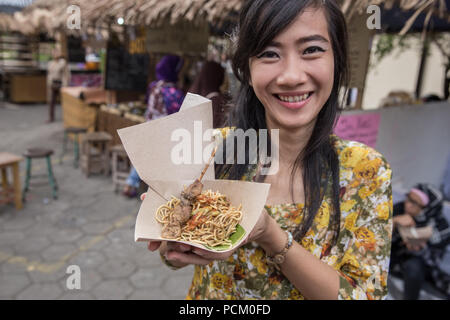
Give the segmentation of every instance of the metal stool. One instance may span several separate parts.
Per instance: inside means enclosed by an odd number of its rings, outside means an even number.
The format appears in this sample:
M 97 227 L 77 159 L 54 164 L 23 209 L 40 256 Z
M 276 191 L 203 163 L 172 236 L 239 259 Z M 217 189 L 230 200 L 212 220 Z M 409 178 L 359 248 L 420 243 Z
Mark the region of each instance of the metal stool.
M 114 192 L 118 192 L 118 188 L 126 185 L 126 181 L 128 177 L 131 166 L 126 151 L 122 145 L 116 145 L 110 148 L 111 154 L 111 162 L 112 176 L 114 188 Z
M 63 161 L 63 157 L 66 152 L 67 146 L 68 135 L 71 134 L 73 135 L 74 143 L 74 167 L 76 168 L 78 167 L 79 159 L 79 135 L 87 132 L 87 128 L 75 127 L 69 127 L 64 129 L 63 149 L 60 158 L 60 163 L 61 165 Z
M 54 199 L 57 199 L 57 192 L 58 188 L 53 172 L 51 162 L 51 156 L 54 152 L 50 149 L 40 148 L 30 148 L 23 155 L 26 159 L 26 173 L 25 184 L 22 196 L 23 201 L 25 201 L 26 192 L 27 192 L 29 188 L 29 184 L 32 176 L 31 172 L 32 166 L 32 159 L 36 159 L 45 158 L 47 163 L 47 173 L 50 185 L 52 189 L 52 194 Z
M 109 173 L 109 151 L 108 147 L 109 143 L 112 139 L 111 135 L 105 132 L 94 132 L 83 135 L 81 149 L 82 149 L 81 158 L 80 162 L 82 171 L 86 174 L 87 178 L 92 173 L 102 173 L 106 175 Z

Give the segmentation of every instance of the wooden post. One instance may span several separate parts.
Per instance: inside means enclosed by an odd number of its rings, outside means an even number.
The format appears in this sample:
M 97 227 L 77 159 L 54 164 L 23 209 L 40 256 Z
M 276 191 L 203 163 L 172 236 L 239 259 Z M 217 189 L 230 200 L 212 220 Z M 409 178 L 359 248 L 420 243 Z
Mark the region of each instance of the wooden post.
M 419 99 L 422 93 L 423 76 L 425 71 L 428 54 L 429 48 L 429 39 L 428 32 L 425 31 L 425 35 L 424 39 L 421 53 L 421 57 L 417 79 L 415 93 L 415 99 Z

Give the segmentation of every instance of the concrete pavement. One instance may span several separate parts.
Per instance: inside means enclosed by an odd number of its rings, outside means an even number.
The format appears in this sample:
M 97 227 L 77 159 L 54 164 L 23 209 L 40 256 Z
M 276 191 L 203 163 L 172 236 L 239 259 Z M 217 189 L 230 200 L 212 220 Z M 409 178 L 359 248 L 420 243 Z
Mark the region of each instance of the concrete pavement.
M 63 165 L 58 162 L 62 148 L 63 128 L 61 117 L 61 108 L 57 107 L 56 122 L 46 125 L 47 105 L 15 105 L 4 103 L 0 108 L 0 151 L 22 154 L 28 147 L 50 147 L 56 152 L 52 157 L 53 169 L 59 188 L 59 200 L 53 200 L 45 177 L 30 187 L 24 209 L 16 211 L 13 205 L 0 205 L 0 299 L 184 299 L 193 274 L 193 267 L 188 267 L 174 272 L 162 264 L 158 254 L 149 252 L 145 243 L 135 243 L 133 238 L 135 218 L 140 204 L 138 200 L 130 200 L 114 193 L 111 177 L 97 176 L 85 177 L 80 170 L 73 167 L 71 149 L 64 157 Z M 74 273 L 66 273 L 71 265 L 79 266 L 81 289 L 69 289 L 67 284 Z M 46 174 L 45 161 L 33 161 L 33 174 Z M 25 162 L 20 165 L 22 187 L 24 182 Z

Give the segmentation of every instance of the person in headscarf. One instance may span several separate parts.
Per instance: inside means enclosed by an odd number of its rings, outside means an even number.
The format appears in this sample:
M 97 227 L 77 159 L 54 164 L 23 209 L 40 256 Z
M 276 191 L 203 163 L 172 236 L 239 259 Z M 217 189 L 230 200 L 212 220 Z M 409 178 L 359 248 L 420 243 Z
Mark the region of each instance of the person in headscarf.
M 442 211 L 443 205 L 443 198 L 441 192 L 429 184 L 418 184 L 408 192 L 405 200 L 393 206 L 393 214 L 394 230 L 392 240 L 390 272 L 403 277 L 404 283 L 404 300 L 419 300 L 421 289 L 425 281 L 429 281 L 443 294 L 450 298 L 450 275 L 442 267 L 442 261 L 450 240 L 449 224 Z M 407 229 L 413 238 L 418 239 L 408 240 L 398 231 L 402 228 Z
M 226 100 L 224 95 L 220 89 L 224 81 L 225 74 L 225 70 L 220 64 L 213 61 L 206 61 L 203 65 L 199 74 L 189 90 L 192 93 L 198 94 L 212 101 L 213 109 L 213 128 L 219 128 L 225 124 L 228 108 L 226 104 Z
M 184 93 L 177 85 L 179 73 L 183 65 L 183 61 L 179 56 L 171 55 L 165 55 L 156 66 L 156 80 L 149 84 L 147 95 L 147 99 L 148 107 L 145 115 L 147 120 L 154 120 L 169 115 L 178 111 L 184 99 Z
M 173 113 L 178 112 L 184 99 L 185 94 L 177 85 L 179 73 L 183 65 L 183 60 L 181 57 L 174 55 L 165 55 L 158 63 L 156 66 L 156 80 L 149 84 L 146 96 L 147 108 L 145 115 L 146 120 L 149 121 L 164 117 Z M 133 166 L 126 181 L 126 185 L 123 191 L 123 195 L 132 198 L 136 197 L 141 180 Z

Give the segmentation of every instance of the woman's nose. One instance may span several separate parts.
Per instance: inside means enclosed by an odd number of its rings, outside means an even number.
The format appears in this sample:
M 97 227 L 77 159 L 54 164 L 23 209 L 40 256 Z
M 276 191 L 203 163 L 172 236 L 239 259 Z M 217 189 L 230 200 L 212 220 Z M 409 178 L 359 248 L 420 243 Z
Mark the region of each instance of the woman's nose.
M 308 79 L 307 74 L 304 69 L 305 65 L 298 56 L 294 56 L 286 59 L 282 65 L 280 72 L 277 78 L 277 85 L 291 88 L 296 87 L 300 85 L 305 83 Z

